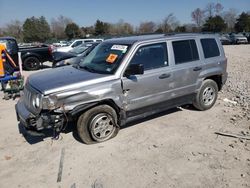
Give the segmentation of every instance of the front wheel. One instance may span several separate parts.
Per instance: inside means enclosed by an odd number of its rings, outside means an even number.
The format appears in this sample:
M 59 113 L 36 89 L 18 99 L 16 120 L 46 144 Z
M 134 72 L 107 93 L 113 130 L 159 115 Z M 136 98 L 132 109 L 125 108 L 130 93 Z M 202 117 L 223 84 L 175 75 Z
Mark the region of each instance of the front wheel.
M 38 70 L 40 67 L 40 62 L 38 58 L 34 57 L 28 57 L 24 60 L 23 64 L 25 69 L 29 71 L 36 70 Z
M 199 91 L 198 92 L 193 103 L 194 107 L 202 111 L 210 109 L 215 103 L 217 99 L 218 93 L 218 86 L 216 82 L 212 80 L 208 79 L 206 80 L 204 80 Z
M 78 134 L 80 138 L 84 143 L 88 144 L 92 144 L 98 142 L 103 142 L 116 136 L 119 130 L 118 126 L 117 125 L 117 115 L 114 109 L 111 107 L 107 105 L 101 105 L 93 108 L 83 113 L 79 118 L 77 122 L 77 128 Z

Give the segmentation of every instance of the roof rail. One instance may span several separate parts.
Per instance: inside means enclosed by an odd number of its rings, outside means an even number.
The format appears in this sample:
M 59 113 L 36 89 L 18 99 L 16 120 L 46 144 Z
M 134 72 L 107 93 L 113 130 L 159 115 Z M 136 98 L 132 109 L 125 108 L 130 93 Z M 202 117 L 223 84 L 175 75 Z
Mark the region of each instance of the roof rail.
M 165 33 L 164 36 L 169 36 L 176 35 L 176 33 L 174 32 L 170 33 Z

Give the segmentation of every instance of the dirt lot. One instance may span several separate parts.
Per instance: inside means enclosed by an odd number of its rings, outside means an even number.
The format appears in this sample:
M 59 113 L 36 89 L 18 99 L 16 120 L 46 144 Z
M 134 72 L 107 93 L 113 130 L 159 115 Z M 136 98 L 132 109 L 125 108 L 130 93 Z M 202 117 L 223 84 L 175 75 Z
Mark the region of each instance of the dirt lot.
M 215 135 L 215 131 L 228 132 L 236 134 L 250 134 L 250 45 L 239 45 L 237 46 L 225 46 L 225 51 L 228 58 L 228 68 L 229 76 L 227 84 L 219 94 L 219 98 L 214 108 L 204 112 L 195 111 L 191 108 L 177 108 L 137 123 L 121 130 L 115 138 L 104 143 L 92 145 L 85 145 L 79 142 L 72 132 L 62 133 L 59 140 L 53 141 L 49 138 L 42 139 L 22 136 L 19 132 L 14 109 L 15 100 L 5 101 L 0 98 L 0 187 L 30 187 L 43 188 L 47 187 L 60 188 L 101 188 L 131 187 L 135 188 L 168 187 L 215 187 L 219 188 L 224 187 L 238 188 L 243 187 L 250 187 L 250 140 L 246 140 Z M 57 182 L 60 161 L 62 150 L 65 154 L 64 156 L 61 182 Z M 224 101 L 225 98 L 235 101 L 236 105 Z

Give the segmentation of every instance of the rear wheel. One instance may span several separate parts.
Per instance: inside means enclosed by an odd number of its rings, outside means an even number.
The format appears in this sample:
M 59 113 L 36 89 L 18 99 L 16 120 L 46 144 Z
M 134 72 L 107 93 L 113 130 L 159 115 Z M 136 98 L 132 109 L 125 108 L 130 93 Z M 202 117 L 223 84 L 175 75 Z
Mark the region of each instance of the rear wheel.
M 80 138 L 84 143 L 88 144 L 92 144 L 98 142 L 103 142 L 117 135 L 119 129 L 117 125 L 117 115 L 114 109 L 111 107 L 107 105 L 101 105 L 93 108 L 83 113 L 79 118 L 77 124 L 77 128 L 78 134 Z
M 204 80 L 198 93 L 197 94 L 195 99 L 193 103 L 194 107 L 202 111 L 210 109 L 215 103 L 217 99 L 218 93 L 218 87 L 216 82 L 210 79 L 206 79 L 208 80 Z
M 40 67 L 40 62 L 38 58 L 34 57 L 29 57 L 25 59 L 23 63 L 25 69 L 28 70 L 32 71 L 33 70 L 38 70 Z

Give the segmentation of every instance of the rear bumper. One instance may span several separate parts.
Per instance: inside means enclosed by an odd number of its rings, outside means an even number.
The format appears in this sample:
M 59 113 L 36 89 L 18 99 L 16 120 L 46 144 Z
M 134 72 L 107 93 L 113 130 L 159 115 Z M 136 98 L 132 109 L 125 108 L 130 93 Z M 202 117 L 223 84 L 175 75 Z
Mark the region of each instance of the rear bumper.
M 22 99 L 21 98 L 15 106 L 16 113 L 17 117 L 17 120 L 27 129 L 37 130 L 37 131 L 45 129 L 54 128 L 61 128 L 64 124 L 64 118 L 63 114 L 58 114 L 52 113 L 46 112 L 48 113 L 43 113 L 36 115 L 31 113 L 26 107 Z

